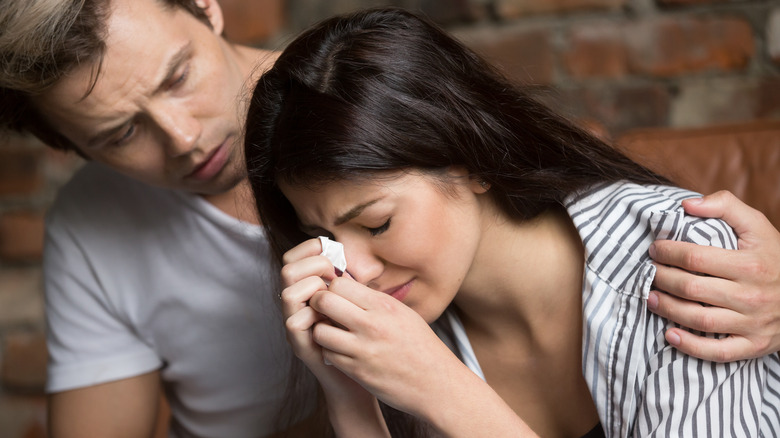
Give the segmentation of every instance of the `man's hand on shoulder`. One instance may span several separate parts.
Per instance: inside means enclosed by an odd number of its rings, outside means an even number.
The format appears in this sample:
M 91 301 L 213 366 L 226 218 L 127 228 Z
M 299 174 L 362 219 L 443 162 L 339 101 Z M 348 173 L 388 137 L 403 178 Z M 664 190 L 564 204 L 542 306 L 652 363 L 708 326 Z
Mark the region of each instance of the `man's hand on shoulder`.
M 674 328 L 667 331 L 666 340 L 683 352 L 700 358 L 722 362 L 758 357 L 780 350 L 780 233 L 762 213 L 746 205 L 729 192 L 723 191 L 703 197 L 684 201 L 683 206 L 688 214 L 704 217 L 721 218 L 734 229 L 738 237 L 738 252 L 675 241 L 655 241 L 650 253 L 658 268 L 648 305 L 653 312 L 692 330 L 730 335 L 719 339 L 707 338 L 683 329 Z

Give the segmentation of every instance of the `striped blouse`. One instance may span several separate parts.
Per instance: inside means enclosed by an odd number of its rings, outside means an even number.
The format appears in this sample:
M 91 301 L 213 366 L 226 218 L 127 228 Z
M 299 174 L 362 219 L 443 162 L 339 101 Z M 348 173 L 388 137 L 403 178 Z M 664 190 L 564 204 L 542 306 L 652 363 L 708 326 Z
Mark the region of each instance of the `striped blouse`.
M 656 436 L 673 437 L 718 436 L 739 437 L 778 436 L 780 432 L 780 361 L 777 354 L 754 359 L 722 364 L 700 360 L 681 353 L 665 342 L 664 333 L 675 324 L 647 311 L 646 301 L 656 271 L 646 251 L 655 239 L 670 239 L 732 249 L 736 248 L 737 240 L 731 228 L 721 220 L 705 219 L 685 215 L 679 201 L 698 195 L 682 189 L 665 186 L 644 186 L 622 182 L 597 186 L 568 198 L 564 204 L 583 241 L 586 257 L 583 284 L 583 331 L 582 358 L 583 372 L 607 437 L 639 437 Z M 477 360 L 455 311 L 447 311 L 448 324 L 437 324 L 433 327 L 469 367 L 484 379 Z

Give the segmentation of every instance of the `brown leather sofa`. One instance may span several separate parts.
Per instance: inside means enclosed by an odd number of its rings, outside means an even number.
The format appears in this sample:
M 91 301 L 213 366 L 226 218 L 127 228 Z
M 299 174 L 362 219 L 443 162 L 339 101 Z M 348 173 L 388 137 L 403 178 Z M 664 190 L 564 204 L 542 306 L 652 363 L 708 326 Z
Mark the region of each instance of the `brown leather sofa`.
M 616 140 L 616 144 L 631 157 L 672 180 L 678 185 L 705 194 L 724 189 L 729 190 L 748 204 L 764 213 L 776 227 L 780 229 L 780 119 L 739 124 L 687 129 L 648 129 L 629 132 Z

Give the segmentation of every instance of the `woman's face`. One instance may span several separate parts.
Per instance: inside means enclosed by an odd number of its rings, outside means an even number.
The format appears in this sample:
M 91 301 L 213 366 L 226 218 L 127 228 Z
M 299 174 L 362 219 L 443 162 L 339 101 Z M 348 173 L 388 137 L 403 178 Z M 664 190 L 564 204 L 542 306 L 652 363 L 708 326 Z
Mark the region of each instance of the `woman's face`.
M 480 203 L 477 195 L 486 191 L 464 171 L 451 169 L 444 178 L 417 172 L 398 172 L 359 182 L 337 181 L 312 189 L 280 183 L 281 190 L 295 208 L 302 230 L 313 236 L 324 235 L 332 237 L 344 245 L 348 271 L 356 280 L 369 287 L 392 295 L 418 312 L 426 321 L 431 322 L 440 316 L 453 299 L 470 270 L 481 234 Z

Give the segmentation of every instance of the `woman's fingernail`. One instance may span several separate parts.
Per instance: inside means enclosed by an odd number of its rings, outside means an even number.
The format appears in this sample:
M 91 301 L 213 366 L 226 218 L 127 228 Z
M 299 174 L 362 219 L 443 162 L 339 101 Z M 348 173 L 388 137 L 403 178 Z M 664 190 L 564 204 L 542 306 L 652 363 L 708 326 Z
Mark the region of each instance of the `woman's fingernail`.
M 702 203 L 703 202 L 703 198 L 690 198 L 685 200 L 686 203 L 692 205 L 697 205 Z
M 652 310 L 656 310 L 658 307 L 659 299 L 658 295 L 654 292 L 650 292 L 647 299 L 647 304 L 649 309 Z
M 655 243 L 652 243 L 649 248 L 648 251 L 651 258 L 655 258 L 656 254 L 656 250 Z
M 671 344 L 675 346 L 679 346 L 681 342 L 681 338 L 680 337 L 677 333 L 673 332 L 667 332 L 666 337 L 667 341 Z
M 325 365 L 330 366 L 333 364 L 326 358 L 323 358 L 323 361 Z

